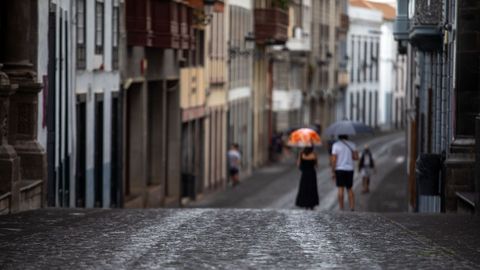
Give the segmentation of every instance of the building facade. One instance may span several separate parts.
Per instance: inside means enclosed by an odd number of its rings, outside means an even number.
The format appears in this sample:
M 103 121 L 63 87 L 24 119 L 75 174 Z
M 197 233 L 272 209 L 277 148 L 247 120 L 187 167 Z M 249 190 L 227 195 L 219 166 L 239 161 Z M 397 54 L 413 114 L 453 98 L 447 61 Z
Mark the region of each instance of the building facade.
M 121 58 L 125 61 L 122 65 L 122 84 L 124 100 L 124 135 L 123 146 L 124 152 L 123 165 L 125 207 L 179 206 L 182 202 L 182 198 L 195 197 L 195 187 L 201 186 L 201 167 L 198 163 L 201 150 L 193 149 L 189 152 L 186 147 L 194 145 L 200 138 L 202 111 L 199 107 L 202 103 L 203 79 L 202 62 L 198 59 L 203 51 L 202 29 L 199 28 L 196 20 L 203 8 L 202 1 L 126 1 L 125 12 L 125 25 L 126 33 Z M 201 143 L 194 146 L 201 147 Z
M 346 117 L 349 119 L 362 122 L 373 127 L 377 127 L 380 122 L 379 116 L 382 114 L 381 107 L 379 75 L 380 44 L 382 17 L 382 12 L 362 5 L 356 1 L 351 1 L 349 9 L 350 25 L 347 42 L 349 55 L 349 62 L 350 82 L 347 90 L 346 99 Z
M 207 47 L 206 61 L 205 66 L 207 85 L 205 112 L 204 158 L 205 162 L 204 167 L 204 190 L 214 190 L 221 187 L 224 187 L 227 182 L 227 167 L 226 163 L 227 141 L 228 81 L 228 64 L 227 66 L 228 55 L 227 42 L 229 34 L 229 13 L 228 6 L 222 1 L 214 1 L 213 5 L 205 5 L 205 13 L 211 17 L 211 21 L 207 26 L 205 30 L 205 36 Z
M 285 1 L 271 0 L 259 0 L 254 2 L 254 19 L 255 41 L 255 50 L 253 64 L 253 79 L 254 83 L 253 92 L 253 166 L 258 167 L 267 163 L 270 158 L 270 146 L 273 133 L 273 114 L 272 110 L 273 106 L 273 60 L 272 55 L 276 51 L 271 47 L 274 45 L 284 45 L 288 39 L 288 28 L 289 22 L 288 5 Z
M 479 31 L 480 23 L 471 15 L 479 12 L 480 6 L 478 2 L 465 2 L 460 5 L 457 1 L 441 0 L 427 2 L 419 1 L 402 1 L 398 2 L 398 13 L 395 25 L 395 37 L 399 44 L 399 53 L 407 55 L 407 85 L 406 102 L 409 190 L 411 209 L 422 212 L 457 211 L 462 193 L 479 194 L 478 185 L 475 181 L 476 174 L 474 169 L 479 160 L 475 158 L 474 146 L 479 135 L 475 133 L 475 118 L 479 113 L 480 97 L 479 93 L 478 72 L 480 50 L 478 40 L 471 39 L 472 35 Z M 415 172 L 427 162 L 435 165 L 428 167 L 431 177 L 427 179 Z M 435 192 L 426 192 L 418 181 L 427 181 Z M 474 199 L 478 202 L 479 196 Z
M 308 63 L 307 59 L 310 54 L 311 48 L 311 38 L 312 16 L 311 1 L 291 1 L 289 7 L 289 16 L 288 39 L 285 45 L 274 46 L 274 53 L 272 54 L 273 68 L 273 102 L 272 106 L 275 132 L 285 132 L 292 128 L 302 126 L 309 122 L 308 105 L 306 101 L 308 83 L 307 79 Z
M 349 23 L 348 10 L 349 4 L 347 0 L 342 1 L 320 0 L 311 2 L 312 16 L 311 43 L 311 52 L 308 58 L 307 81 L 307 87 L 309 90 L 306 95 L 309 113 L 309 120 L 307 124 L 313 125 L 321 129 L 325 128 L 335 121 L 345 119 L 346 110 L 345 100 L 346 88 L 349 83 L 349 78 L 347 70 L 348 55 L 347 48 L 347 35 L 349 27 Z
M 205 28 L 208 27 L 208 21 L 205 20 L 205 7 L 202 1 L 189 1 L 193 9 L 192 18 L 192 26 L 194 37 L 192 41 L 193 47 L 188 59 L 187 65 L 180 70 L 180 83 L 181 95 L 180 106 L 182 111 L 181 150 L 181 191 L 182 203 L 195 199 L 204 192 L 205 181 L 204 176 L 205 161 L 204 157 L 205 149 L 205 119 L 206 91 L 208 87 L 205 69 L 206 42 L 205 35 Z
M 75 110 L 73 107 L 65 109 L 62 113 L 68 118 L 71 113 L 75 116 L 75 138 L 73 147 L 75 159 L 75 178 L 71 177 L 66 178 L 75 180 L 75 184 L 69 187 L 76 192 L 70 192 L 71 203 L 75 202 L 75 207 L 103 207 L 108 208 L 114 205 L 119 205 L 117 190 L 120 183 L 117 172 L 118 162 L 115 158 L 120 145 L 116 139 L 120 133 L 118 122 L 121 113 L 118 109 L 119 103 L 120 77 L 118 58 L 120 11 L 120 2 L 115 0 L 91 1 L 78 0 L 74 2 L 75 24 L 71 32 L 73 38 L 72 47 L 75 57 L 73 61 L 75 68 L 73 89 L 75 89 Z M 60 133 L 65 128 L 60 123 Z M 60 166 L 60 171 L 69 169 Z M 67 206 L 58 202 L 56 206 Z
M 253 85 L 253 72 L 252 68 L 253 60 L 253 50 L 252 45 L 254 36 L 253 19 L 254 14 L 251 0 L 231 0 L 228 2 L 229 8 L 229 38 L 228 42 L 229 46 L 228 95 L 228 124 L 227 129 L 228 145 L 238 142 L 242 155 L 241 177 L 247 175 L 252 171 L 253 121 L 252 115 L 253 103 L 252 95 Z

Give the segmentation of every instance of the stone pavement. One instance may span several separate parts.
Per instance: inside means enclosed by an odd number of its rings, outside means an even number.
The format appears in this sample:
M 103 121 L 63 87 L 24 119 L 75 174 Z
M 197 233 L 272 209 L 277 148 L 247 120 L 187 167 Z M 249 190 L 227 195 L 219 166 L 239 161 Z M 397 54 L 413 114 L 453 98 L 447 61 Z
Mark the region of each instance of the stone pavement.
M 209 209 L 144 209 L 104 210 L 48 209 L 0 217 L 0 269 L 321 269 L 478 269 L 480 265 L 480 254 L 478 242 L 480 238 L 479 218 L 472 216 L 450 215 L 383 214 L 373 213 L 311 211 L 297 210 Z

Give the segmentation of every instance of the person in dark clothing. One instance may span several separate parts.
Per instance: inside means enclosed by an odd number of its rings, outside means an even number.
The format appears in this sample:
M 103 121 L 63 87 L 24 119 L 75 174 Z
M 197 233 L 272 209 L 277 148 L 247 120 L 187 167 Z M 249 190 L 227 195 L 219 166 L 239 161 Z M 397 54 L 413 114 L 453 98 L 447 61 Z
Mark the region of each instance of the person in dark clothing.
M 369 191 L 370 178 L 375 169 L 374 160 L 372 156 L 372 154 L 367 144 L 365 147 L 363 151 L 362 152 L 359 164 L 359 170 L 362 177 L 363 190 L 362 193 L 368 193 Z
M 313 147 L 306 147 L 299 156 L 297 162 L 298 168 L 302 171 L 299 187 L 298 193 L 296 199 L 296 206 L 312 210 L 319 204 L 319 199 L 317 185 L 316 169 L 317 167 L 317 157 L 313 150 Z
M 327 142 L 327 150 L 329 155 L 332 155 L 332 151 L 333 145 L 336 141 L 334 137 L 335 136 L 331 136 L 329 140 Z

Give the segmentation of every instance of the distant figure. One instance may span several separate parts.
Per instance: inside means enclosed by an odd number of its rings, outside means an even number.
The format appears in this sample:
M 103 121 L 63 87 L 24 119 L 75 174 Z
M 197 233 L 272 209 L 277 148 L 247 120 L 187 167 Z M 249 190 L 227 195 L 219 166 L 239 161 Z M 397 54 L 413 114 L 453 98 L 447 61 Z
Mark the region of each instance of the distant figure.
M 275 162 L 277 162 L 280 160 L 283 148 L 282 134 L 277 132 L 272 135 L 270 152 L 271 154 L 271 160 Z
M 239 172 L 241 161 L 241 155 L 239 151 L 239 146 L 237 143 L 233 143 L 230 149 L 227 154 L 229 170 L 229 174 L 232 182 L 232 184 L 234 187 L 239 184 Z
M 368 145 L 365 145 L 364 149 L 362 152 L 359 163 L 359 170 L 362 177 L 363 191 L 361 192 L 365 193 L 368 193 L 369 191 L 370 176 L 375 169 L 374 161 L 370 150 Z
M 327 147 L 328 153 L 331 157 L 332 154 L 332 151 L 333 145 L 336 141 L 333 135 L 332 135 L 328 141 L 327 142 Z
M 317 167 L 317 157 L 313 150 L 313 147 L 306 147 L 299 156 L 297 162 L 298 167 L 302 172 L 300 181 L 299 188 L 296 200 L 296 206 L 312 210 L 319 204 L 319 199 L 317 185 L 316 169 Z
M 313 126 L 315 131 L 320 135 L 322 134 L 322 125 L 318 122 L 316 122 Z
M 344 209 L 344 190 L 346 187 L 348 194 L 349 205 L 351 211 L 354 211 L 354 194 L 352 189 L 354 172 L 354 160 L 358 160 L 358 153 L 355 144 L 348 140 L 348 135 L 338 135 L 339 140 L 333 144 L 332 151 L 331 159 L 332 173 L 332 178 L 335 182 L 336 179 L 336 185 L 338 188 L 338 198 L 340 211 Z

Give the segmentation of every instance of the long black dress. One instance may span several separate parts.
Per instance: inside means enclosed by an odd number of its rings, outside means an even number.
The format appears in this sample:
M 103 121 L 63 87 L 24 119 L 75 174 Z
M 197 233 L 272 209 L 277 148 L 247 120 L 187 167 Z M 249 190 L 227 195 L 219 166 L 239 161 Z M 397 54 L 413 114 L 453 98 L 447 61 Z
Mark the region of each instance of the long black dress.
M 301 207 L 308 208 L 312 209 L 319 204 L 319 199 L 317 185 L 317 181 L 316 172 L 315 168 L 316 160 L 307 160 L 302 157 L 300 161 L 300 169 L 302 173 L 300 181 L 299 188 L 296 200 L 296 206 Z

